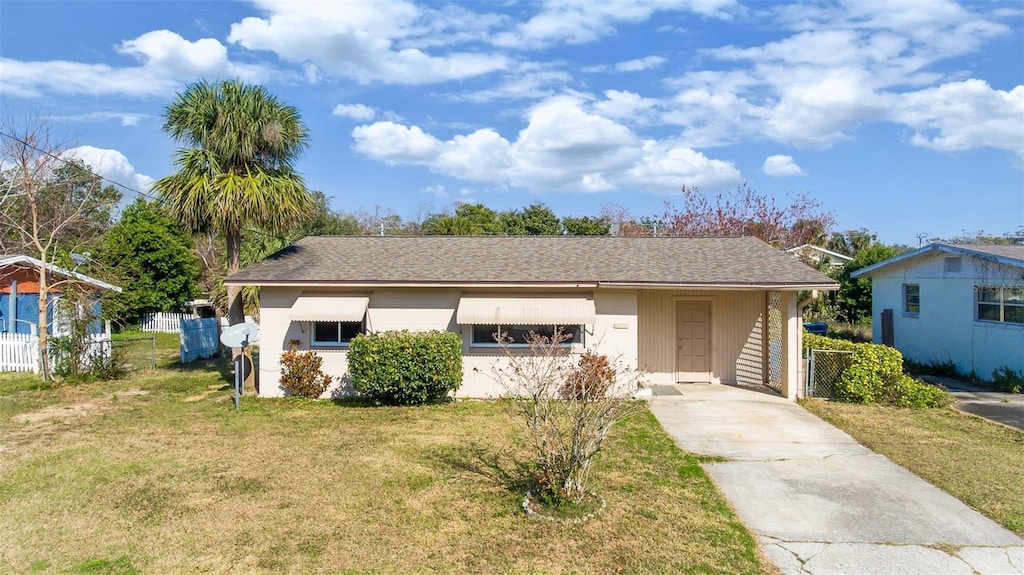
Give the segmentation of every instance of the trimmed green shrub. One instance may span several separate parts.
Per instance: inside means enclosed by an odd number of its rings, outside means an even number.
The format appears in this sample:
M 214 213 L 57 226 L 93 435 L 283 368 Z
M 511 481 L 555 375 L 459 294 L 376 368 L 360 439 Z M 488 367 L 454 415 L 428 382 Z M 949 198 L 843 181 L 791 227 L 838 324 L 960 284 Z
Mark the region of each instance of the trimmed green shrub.
M 943 389 L 911 378 L 903 373 L 903 357 L 896 349 L 884 345 L 868 343 L 857 343 L 804 333 L 804 349 L 838 350 L 852 352 L 851 363 L 836 383 L 835 400 L 850 403 L 871 404 L 878 403 L 892 406 L 921 408 L 946 406 L 953 400 Z
M 313 351 L 298 352 L 298 340 L 291 340 L 290 349 L 281 356 L 281 373 L 280 384 L 290 395 L 311 398 L 319 398 L 332 382 L 332 377 L 323 373 L 321 369 L 323 358 Z
M 390 331 L 381 333 L 361 334 L 350 342 L 348 357 L 349 371 L 355 390 L 378 404 L 403 405 L 413 405 L 441 402 L 460 387 L 463 378 L 461 337 L 457 333 L 436 331 L 414 333 L 407 331 Z
M 998 391 L 1019 394 L 1024 392 L 1024 371 L 1018 371 L 1004 365 L 993 371 L 992 378 L 992 387 Z
M 953 403 L 953 397 L 940 387 L 920 381 L 904 374 L 901 374 L 893 378 L 886 380 L 880 391 L 879 403 L 896 407 L 915 408 L 925 408 L 944 407 Z

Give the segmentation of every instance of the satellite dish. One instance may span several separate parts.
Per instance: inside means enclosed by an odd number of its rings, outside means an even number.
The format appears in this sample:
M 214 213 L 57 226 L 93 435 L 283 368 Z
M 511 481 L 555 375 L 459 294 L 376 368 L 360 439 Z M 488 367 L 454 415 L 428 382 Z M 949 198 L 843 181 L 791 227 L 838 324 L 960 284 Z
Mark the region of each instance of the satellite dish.
M 259 335 L 259 326 L 253 322 L 248 321 L 225 328 L 222 332 L 220 338 L 221 343 L 230 348 L 245 347 L 257 343 Z
M 240 399 L 246 375 L 246 357 L 248 353 L 244 350 L 249 346 L 258 342 L 259 326 L 253 322 L 247 321 L 224 328 L 220 337 L 221 343 L 230 348 L 243 348 L 243 353 L 234 359 L 236 365 L 234 387 L 234 402 L 236 410 L 240 408 Z

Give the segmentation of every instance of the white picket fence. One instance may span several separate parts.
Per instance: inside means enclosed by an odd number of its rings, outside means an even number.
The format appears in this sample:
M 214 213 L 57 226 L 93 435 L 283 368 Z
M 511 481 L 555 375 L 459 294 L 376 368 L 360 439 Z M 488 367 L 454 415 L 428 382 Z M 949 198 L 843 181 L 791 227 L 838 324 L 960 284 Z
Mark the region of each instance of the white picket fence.
M 141 328 L 143 332 L 176 333 L 180 333 L 180 321 L 199 318 L 195 314 L 178 312 L 159 312 L 144 315 Z
M 38 336 L 26 334 L 8 333 L 0 333 L 0 372 L 38 372 Z
M 10 333 L 0 333 L 0 372 L 38 372 L 39 339 L 37 335 Z M 108 357 L 112 351 L 112 341 L 108 332 L 88 336 L 90 340 L 89 346 L 86 350 L 86 359 L 99 356 Z M 51 349 L 51 366 L 53 360 Z

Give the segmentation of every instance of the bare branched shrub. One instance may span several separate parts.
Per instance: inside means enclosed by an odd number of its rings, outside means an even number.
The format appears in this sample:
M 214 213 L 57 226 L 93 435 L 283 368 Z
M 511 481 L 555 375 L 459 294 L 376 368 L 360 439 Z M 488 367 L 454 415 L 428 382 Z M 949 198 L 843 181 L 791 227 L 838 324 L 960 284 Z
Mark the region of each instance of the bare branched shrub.
M 620 358 L 613 358 L 590 351 L 575 357 L 566 343 L 572 337 L 558 330 L 551 338 L 532 333 L 527 337 L 528 349 L 510 347 L 509 340 L 499 341 L 508 365 L 494 368 L 495 377 L 503 387 L 510 402 L 513 419 L 521 425 L 533 450 L 538 473 L 538 487 L 547 498 L 580 502 L 587 492 L 593 458 L 601 449 L 614 425 L 634 413 L 639 404 L 632 398 L 641 385 L 640 373 L 620 365 Z

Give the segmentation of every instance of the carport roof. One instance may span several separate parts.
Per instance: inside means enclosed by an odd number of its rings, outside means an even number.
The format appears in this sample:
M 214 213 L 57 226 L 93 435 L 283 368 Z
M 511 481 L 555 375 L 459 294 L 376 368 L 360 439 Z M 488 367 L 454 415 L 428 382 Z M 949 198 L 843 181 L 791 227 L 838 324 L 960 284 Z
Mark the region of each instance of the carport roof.
M 226 283 L 233 285 L 353 286 L 358 285 L 461 285 L 492 286 L 519 285 L 641 287 L 690 287 L 698 289 L 837 289 L 837 284 L 830 278 L 754 237 L 655 238 L 560 236 L 428 236 L 397 237 L 351 236 L 311 236 L 229 277 Z

